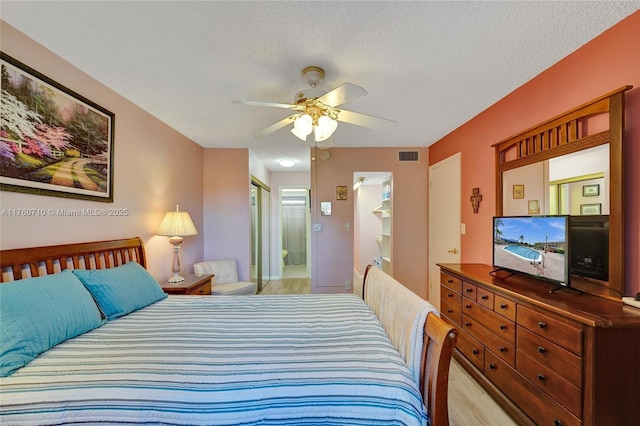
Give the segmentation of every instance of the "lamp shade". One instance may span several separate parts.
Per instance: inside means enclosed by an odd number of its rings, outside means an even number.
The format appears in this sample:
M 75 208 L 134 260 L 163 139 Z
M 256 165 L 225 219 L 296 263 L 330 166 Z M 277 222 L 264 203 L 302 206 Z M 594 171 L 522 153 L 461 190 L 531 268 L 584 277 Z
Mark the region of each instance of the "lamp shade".
M 180 237 L 197 235 L 197 231 L 193 222 L 188 212 L 183 212 L 179 211 L 179 206 L 176 206 L 176 211 L 166 213 L 166 214 L 157 231 L 157 235 L 172 237 Z
M 337 128 L 337 121 L 328 116 L 324 115 L 318 119 L 318 124 L 315 128 L 315 141 L 320 142 L 325 140 L 329 138 Z

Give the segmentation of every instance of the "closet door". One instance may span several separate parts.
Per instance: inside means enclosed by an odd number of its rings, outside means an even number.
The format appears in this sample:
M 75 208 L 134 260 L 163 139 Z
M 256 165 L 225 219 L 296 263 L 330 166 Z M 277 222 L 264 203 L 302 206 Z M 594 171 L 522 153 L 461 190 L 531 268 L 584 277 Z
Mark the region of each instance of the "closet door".
M 256 178 L 252 176 L 250 188 L 250 201 L 252 213 L 251 228 L 252 259 L 251 262 L 251 280 L 257 284 L 258 293 L 262 290 L 263 286 L 269 281 L 270 275 L 270 188 Z

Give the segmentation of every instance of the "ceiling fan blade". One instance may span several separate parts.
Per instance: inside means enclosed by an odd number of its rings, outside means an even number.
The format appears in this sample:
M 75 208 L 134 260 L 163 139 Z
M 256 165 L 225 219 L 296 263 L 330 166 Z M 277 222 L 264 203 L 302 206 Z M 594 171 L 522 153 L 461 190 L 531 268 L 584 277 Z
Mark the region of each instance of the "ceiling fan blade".
M 340 86 L 325 94 L 319 97 L 318 100 L 324 104 L 333 107 L 337 106 L 357 98 L 367 95 L 369 93 L 363 88 L 351 83 L 345 83 Z
M 272 107 L 282 108 L 289 109 L 296 109 L 299 107 L 296 105 L 271 102 L 255 101 L 240 99 L 242 100 L 233 100 L 232 103 L 236 104 L 240 104 L 253 106 Z
M 367 115 L 345 110 L 339 110 L 338 117 L 338 121 L 344 122 L 381 131 L 389 131 L 395 126 L 396 122 L 392 120 L 385 119 L 369 115 Z
M 258 132 L 249 137 L 252 139 L 257 139 L 263 137 L 276 131 L 288 125 L 293 123 L 298 114 L 294 114 L 281 120 Z

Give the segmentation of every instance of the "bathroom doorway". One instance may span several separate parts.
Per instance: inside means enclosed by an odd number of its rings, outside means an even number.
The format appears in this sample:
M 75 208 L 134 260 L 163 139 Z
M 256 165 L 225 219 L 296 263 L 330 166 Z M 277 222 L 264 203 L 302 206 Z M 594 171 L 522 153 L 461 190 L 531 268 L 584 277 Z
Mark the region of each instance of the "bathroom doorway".
M 288 186 L 280 188 L 281 218 L 281 260 L 280 265 L 282 279 L 310 278 L 310 198 L 310 190 L 308 186 Z

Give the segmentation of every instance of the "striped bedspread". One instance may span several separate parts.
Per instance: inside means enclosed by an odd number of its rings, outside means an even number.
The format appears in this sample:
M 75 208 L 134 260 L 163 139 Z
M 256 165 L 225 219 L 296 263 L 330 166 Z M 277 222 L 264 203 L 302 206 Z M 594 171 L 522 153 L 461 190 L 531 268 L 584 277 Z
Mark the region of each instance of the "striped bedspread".
M 0 422 L 5 424 L 114 423 L 240 425 L 425 425 L 426 417 L 419 391 L 397 350 L 393 347 L 374 313 L 362 300 L 353 295 L 238 296 L 217 297 L 173 296 L 55 347 L 9 377 L 0 380 Z

